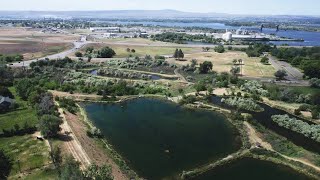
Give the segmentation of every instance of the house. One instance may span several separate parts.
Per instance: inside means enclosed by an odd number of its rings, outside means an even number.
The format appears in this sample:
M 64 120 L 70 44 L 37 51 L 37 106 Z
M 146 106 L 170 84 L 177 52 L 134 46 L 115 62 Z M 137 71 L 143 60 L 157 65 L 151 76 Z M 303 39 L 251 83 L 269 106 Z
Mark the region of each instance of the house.
M 6 97 L 0 96 L 0 111 L 2 110 L 6 110 L 10 108 L 10 106 L 14 103 L 13 99 L 9 98 L 10 97 Z

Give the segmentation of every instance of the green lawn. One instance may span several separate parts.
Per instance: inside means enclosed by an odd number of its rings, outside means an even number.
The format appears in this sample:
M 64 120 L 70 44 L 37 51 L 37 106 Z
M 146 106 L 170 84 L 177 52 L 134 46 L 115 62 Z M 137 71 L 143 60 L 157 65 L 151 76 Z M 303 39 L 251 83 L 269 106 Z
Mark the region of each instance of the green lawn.
M 27 102 L 22 100 L 18 97 L 16 92 L 14 88 L 12 87 L 11 86 L 10 90 L 14 95 L 16 99 L 14 100 L 19 104 L 19 108 L 15 110 L 2 114 L 0 114 L 0 132 L 1 134 L 3 129 L 9 130 L 13 129 L 15 124 L 17 124 L 21 127 L 23 127 L 25 123 L 28 123 L 29 126 L 36 126 L 38 122 L 38 121 L 35 110 L 27 104 Z
M 12 159 L 13 165 L 10 175 L 11 176 L 15 175 L 15 174 L 19 173 L 19 170 L 23 171 L 21 172 L 30 171 L 36 168 L 40 168 L 42 167 L 49 162 L 49 154 L 48 147 L 46 146 L 44 141 L 40 141 L 35 139 L 35 138 L 30 135 L 26 135 L 24 136 L 18 136 L 6 138 L 0 138 L 0 149 L 3 149 L 6 155 L 10 157 Z

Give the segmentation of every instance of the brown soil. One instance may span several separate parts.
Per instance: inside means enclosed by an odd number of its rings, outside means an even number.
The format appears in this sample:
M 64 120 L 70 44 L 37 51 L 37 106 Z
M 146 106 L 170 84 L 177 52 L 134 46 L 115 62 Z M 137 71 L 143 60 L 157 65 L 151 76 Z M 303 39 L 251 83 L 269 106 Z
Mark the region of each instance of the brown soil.
M 0 46 L 0 54 L 23 54 L 25 59 L 29 59 L 36 58 L 40 56 L 57 53 L 61 51 L 63 51 L 71 47 L 71 44 L 67 43 L 47 43 L 43 42 L 27 41 L 1 41 Z
M 66 117 L 67 121 L 71 128 L 75 136 L 76 136 L 80 143 L 82 147 L 92 161 L 98 165 L 108 164 L 111 165 L 112 169 L 112 173 L 114 177 L 114 179 L 119 180 L 128 179 L 125 174 L 123 174 L 118 166 L 107 154 L 102 148 L 102 147 L 98 145 L 96 141 L 93 139 L 88 137 L 86 133 L 87 128 L 86 124 L 82 121 L 80 120 L 79 116 L 71 114 L 72 113 L 66 113 Z

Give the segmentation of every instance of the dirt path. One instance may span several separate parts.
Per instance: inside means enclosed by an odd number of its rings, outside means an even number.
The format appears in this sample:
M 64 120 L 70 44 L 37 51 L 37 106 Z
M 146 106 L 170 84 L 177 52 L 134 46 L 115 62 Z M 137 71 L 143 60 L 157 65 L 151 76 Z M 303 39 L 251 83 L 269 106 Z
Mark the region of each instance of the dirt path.
M 271 151 L 275 151 L 274 150 L 271 145 L 271 144 L 268 143 L 262 140 L 259 136 L 259 135 L 251 125 L 246 121 L 244 121 L 244 125 L 245 125 L 248 131 L 247 131 L 249 138 L 249 140 L 252 145 L 252 147 L 259 145 L 259 146 Z
M 82 168 L 86 168 L 87 166 L 91 164 L 90 159 L 87 154 L 82 147 L 76 136 L 75 136 L 66 119 L 66 115 L 65 117 L 64 112 L 60 107 L 58 110 L 60 114 L 60 115 L 63 119 L 63 123 L 61 126 L 62 132 L 68 132 L 68 134 L 63 143 L 68 150 L 76 160 L 80 163 Z
M 307 166 L 311 167 L 317 171 L 320 172 L 320 167 L 317 166 L 311 163 L 307 160 L 300 158 L 295 158 L 284 155 L 274 150 L 271 145 L 267 142 L 266 142 L 259 137 L 259 133 L 257 133 L 255 129 L 247 122 L 245 120 L 244 125 L 247 127 L 248 131 L 249 139 L 253 146 L 259 144 L 259 146 L 266 149 L 277 153 L 283 157 L 289 160 L 296 161 L 301 163 Z
M 66 119 L 69 125 L 73 131 L 75 136 L 78 138 L 79 142 L 83 149 L 86 153 L 89 158 L 90 158 L 91 162 L 101 166 L 106 164 L 111 166 L 112 170 L 112 174 L 115 180 L 125 180 L 129 179 L 120 169 L 119 167 L 108 154 L 102 146 L 102 145 L 96 142 L 96 140 L 91 138 L 87 136 L 86 132 L 88 128 L 86 123 L 81 119 L 80 115 L 81 113 L 84 117 L 85 115 L 83 111 L 81 110 L 80 114 L 75 115 L 70 113 L 66 112 Z
M 175 75 L 179 77 L 180 80 L 186 83 L 189 83 L 184 76 L 179 73 L 179 68 L 178 68 L 174 70 Z

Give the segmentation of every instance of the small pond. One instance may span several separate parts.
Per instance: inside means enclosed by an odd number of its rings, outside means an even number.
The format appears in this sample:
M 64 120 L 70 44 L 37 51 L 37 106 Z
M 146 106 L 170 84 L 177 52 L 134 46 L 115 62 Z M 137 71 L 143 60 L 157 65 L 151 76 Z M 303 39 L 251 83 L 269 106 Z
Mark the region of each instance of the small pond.
M 197 177 L 191 180 L 305 180 L 310 178 L 305 175 L 301 174 L 286 166 L 277 164 L 271 162 L 259 160 L 251 158 L 244 158 L 239 160 L 220 166 Z
M 176 175 L 184 170 L 188 170 L 215 160 L 225 157 L 229 154 L 238 150 L 241 145 L 241 140 L 237 131 L 222 114 L 209 111 L 203 111 L 183 108 L 175 104 L 165 101 L 154 99 L 141 98 L 124 102 L 120 104 L 101 104 L 97 103 L 83 104 L 88 116 L 92 121 L 96 127 L 100 129 L 106 138 L 125 159 L 131 168 L 137 172 L 141 176 L 148 179 L 161 179 Z

